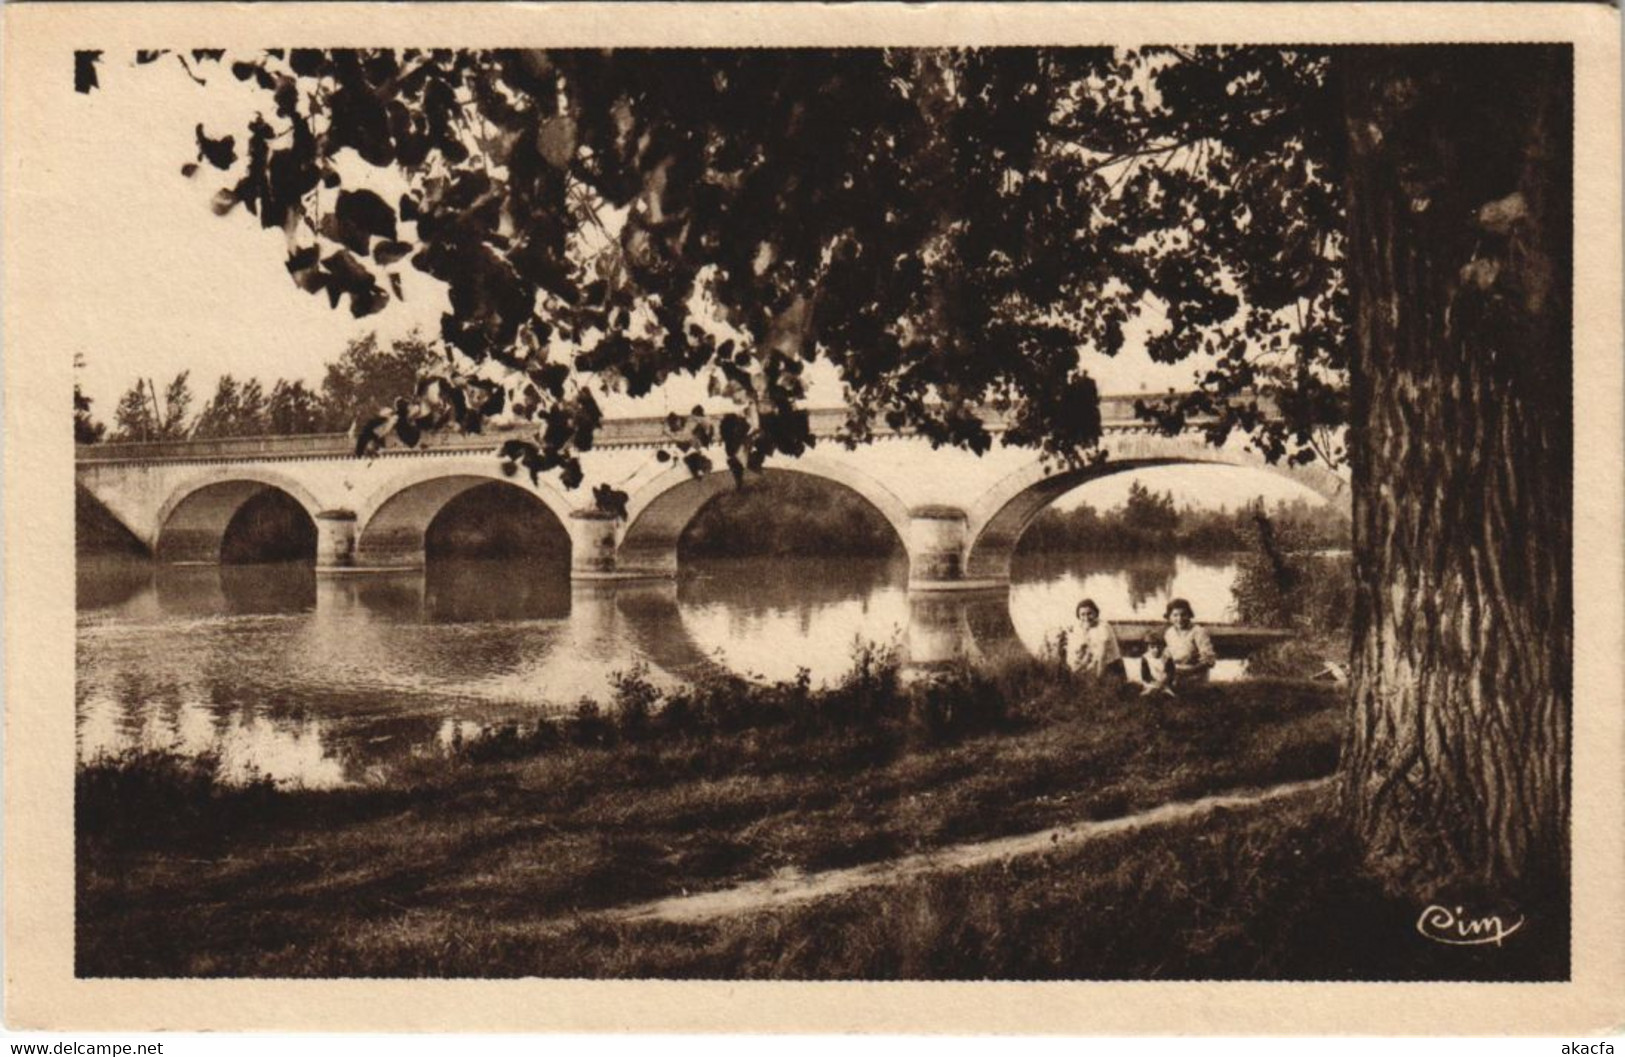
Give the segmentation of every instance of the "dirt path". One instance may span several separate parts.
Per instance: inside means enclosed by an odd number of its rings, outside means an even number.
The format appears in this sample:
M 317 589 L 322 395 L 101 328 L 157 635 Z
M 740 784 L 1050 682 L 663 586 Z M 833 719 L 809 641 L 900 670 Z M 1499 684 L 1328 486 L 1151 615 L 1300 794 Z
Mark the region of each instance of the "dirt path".
M 610 912 L 607 916 L 616 921 L 663 921 L 693 923 L 713 918 L 762 911 L 832 896 L 868 886 L 901 882 L 932 872 L 964 868 L 1054 849 L 1069 848 L 1103 836 L 1193 818 L 1220 809 L 1240 807 L 1299 796 L 1328 786 L 1330 777 L 1272 787 L 1267 790 L 1210 796 L 1193 801 L 1171 802 L 1131 816 L 1086 822 L 988 841 L 955 845 L 882 862 L 812 874 L 785 874 L 719 891 L 663 899 Z

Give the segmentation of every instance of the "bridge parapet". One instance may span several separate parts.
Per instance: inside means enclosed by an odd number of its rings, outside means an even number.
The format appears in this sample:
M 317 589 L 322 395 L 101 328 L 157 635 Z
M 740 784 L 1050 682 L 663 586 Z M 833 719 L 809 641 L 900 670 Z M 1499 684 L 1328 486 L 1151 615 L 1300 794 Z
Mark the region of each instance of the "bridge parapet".
M 319 434 L 196 439 L 144 442 L 112 442 L 76 446 L 75 461 L 79 464 L 182 462 L 230 462 L 354 457 L 355 439 L 347 433 Z M 532 436 L 535 428 L 530 423 L 476 434 L 430 433 L 414 448 L 387 448 L 381 455 L 389 458 L 468 453 L 499 448 L 506 439 Z M 605 420 L 595 438 L 594 449 L 655 448 L 676 441 L 663 415 Z M 1156 428 L 1133 413 L 1138 396 L 1107 396 L 1101 398 L 1102 426 L 1107 433 L 1151 432 Z M 810 427 L 814 436 L 823 440 L 838 437 L 846 423 L 846 410 L 838 408 L 810 409 Z M 996 436 L 1009 428 L 1009 415 L 990 408 L 979 413 L 987 430 Z M 873 427 L 872 436 L 879 439 L 911 436 L 913 431 L 893 429 L 880 424 Z M 1207 424 L 1209 419 L 1191 421 L 1192 430 Z

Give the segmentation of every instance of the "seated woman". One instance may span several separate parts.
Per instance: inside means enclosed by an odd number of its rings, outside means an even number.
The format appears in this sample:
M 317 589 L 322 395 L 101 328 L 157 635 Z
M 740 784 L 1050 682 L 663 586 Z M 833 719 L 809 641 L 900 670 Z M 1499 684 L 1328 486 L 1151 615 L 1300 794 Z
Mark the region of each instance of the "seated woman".
M 1163 634 L 1168 654 L 1174 666 L 1176 677 L 1181 684 L 1205 682 L 1217 659 L 1210 636 L 1205 629 L 1195 623 L 1193 610 L 1189 602 L 1181 597 L 1170 600 L 1164 614 L 1171 624 Z
M 1122 655 L 1118 640 L 1110 624 L 1101 620 L 1099 608 L 1092 599 L 1086 598 L 1078 603 L 1075 612 L 1081 627 L 1077 672 L 1093 678 L 1119 678 L 1123 675 L 1121 665 Z

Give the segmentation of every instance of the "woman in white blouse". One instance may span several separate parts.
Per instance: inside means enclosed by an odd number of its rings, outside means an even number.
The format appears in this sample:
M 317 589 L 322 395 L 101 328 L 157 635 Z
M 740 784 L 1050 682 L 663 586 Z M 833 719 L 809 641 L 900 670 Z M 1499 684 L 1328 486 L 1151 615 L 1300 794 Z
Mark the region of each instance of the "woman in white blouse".
M 1181 684 L 1205 681 L 1209 673 L 1216 663 L 1217 657 L 1208 632 L 1194 621 L 1193 609 L 1188 601 L 1182 598 L 1173 598 L 1165 609 L 1165 617 L 1171 622 L 1164 636 L 1168 654 L 1174 665 L 1177 681 Z
M 1078 657 L 1078 672 L 1096 678 L 1122 674 L 1121 664 L 1122 654 L 1117 637 L 1110 624 L 1101 620 L 1099 608 L 1092 599 L 1086 598 L 1078 603 L 1075 612 L 1082 629 Z

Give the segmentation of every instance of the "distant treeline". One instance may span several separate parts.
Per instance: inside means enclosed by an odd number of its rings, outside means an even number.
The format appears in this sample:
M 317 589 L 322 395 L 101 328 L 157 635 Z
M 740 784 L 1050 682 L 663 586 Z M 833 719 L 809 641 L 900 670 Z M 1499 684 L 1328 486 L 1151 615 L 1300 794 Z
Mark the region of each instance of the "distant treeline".
M 417 338 L 401 339 L 386 346 L 372 336 L 352 341 L 341 356 L 329 365 L 318 389 L 299 380 L 277 379 L 269 383 L 225 374 L 218 379 L 214 393 L 193 413 L 194 398 L 188 371 L 182 371 L 161 388 L 149 379 L 138 379 L 118 400 L 111 429 L 94 417 L 91 399 L 75 386 L 75 436 L 78 443 L 145 441 L 346 432 L 355 420 L 414 393 L 420 370 L 440 361 L 439 356 L 427 342 Z
M 1257 502 L 1232 509 L 1200 509 L 1176 506 L 1171 493 L 1156 493 L 1135 481 L 1124 505 L 1102 512 L 1086 504 L 1065 512 L 1049 508 L 1037 517 L 1021 540 L 1021 550 L 1048 553 L 1115 551 L 1209 553 L 1249 551 L 1257 547 L 1261 512 L 1270 524 L 1270 531 L 1292 551 L 1348 548 L 1351 526 L 1345 514 L 1331 505 L 1315 505 L 1305 500 L 1281 501 L 1267 507 Z M 883 557 L 900 553 L 900 544 L 893 529 L 867 501 L 845 489 L 797 474 L 775 474 L 771 479 L 749 478 L 742 488 L 725 493 L 699 512 L 679 544 L 685 556 L 706 557 L 776 555 Z
M 1161 550 L 1201 553 L 1247 551 L 1257 544 L 1260 514 L 1264 515 L 1282 539 L 1290 539 L 1293 550 L 1348 548 L 1351 540 L 1351 524 L 1345 513 L 1330 504 L 1316 505 L 1302 499 L 1265 506 L 1260 500 L 1233 508 L 1203 509 L 1176 506 L 1171 493 L 1157 493 L 1134 481 L 1124 505 L 1103 512 L 1085 503 L 1066 512 L 1050 507 L 1036 517 L 1020 541 L 1019 549 L 1026 552 L 1109 551 L 1139 552 Z

